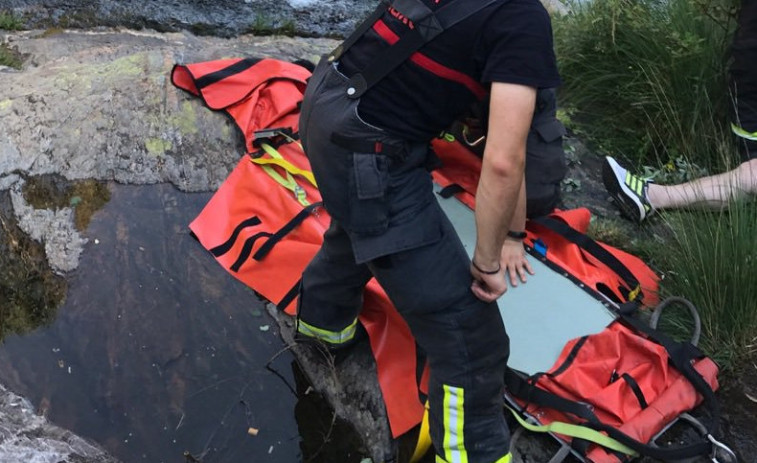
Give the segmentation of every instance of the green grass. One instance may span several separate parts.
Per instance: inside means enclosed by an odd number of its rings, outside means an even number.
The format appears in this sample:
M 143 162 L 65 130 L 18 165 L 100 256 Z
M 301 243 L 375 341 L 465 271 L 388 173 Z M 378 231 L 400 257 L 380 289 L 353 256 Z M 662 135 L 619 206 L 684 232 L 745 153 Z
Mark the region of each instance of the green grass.
M 10 30 L 8 31 L 18 30 L 22 29 L 23 23 L 21 19 L 16 17 L 11 13 L 6 11 L 0 11 L 0 30 Z
M 247 32 L 257 36 L 278 35 L 283 35 L 291 37 L 295 35 L 296 31 L 296 25 L 293 20 L 287 20 L 280 24 L 274 24 L 272 20 L 265 15 L 261 14 L 257 14 L 254 21 L 247 29 Z
M 665 277 L 660 284 L 663 294 L 681 295 L 693 302 L 701 314 L 703 331 L 701 345 L 702 349 L 727 369 L 742 364 L 757 354 L 757 249 L 754 244 L 757 234 L 757 205 L 752 201 L 733 202 L 728 209 L 721 211 L 668 213 L 664 217 L 672 232 L 674 238 L 669 240 L 662 255 Z
M 22 68 L 22 61 L 18 54 L 12 50 L 6 45 L 0 42 L 0 66 L 6 66 L 18 69 Z
M 629 160 L 635 171 L 664 183 L 678 183 L 711 173 L 734 168 L 737 152 L 729 127 L 732 110 L 727 78 L 728 54 L 738 0 L 597 0 L 581 2 L 568 1 L 570 13 L 554 18 L 555 46 L 564 83 L 560 96 L 567 124 L 596 151 L 603 151 Z M 613 244 L 643 258 L 664 276 L 661 282 L 661 295 L 681 296 L 692 301 L 702 316 L 701 348 L 731 372 L 757 356 L 757 203 L 735 202 L 727 211 L 672 211 L 644 225 L 644 234 L 605 220 L 593 223 L 590 232 L 596 239 Z M 692 326 L 687 312 L 678 307 L 665 314 L 663 328 L 676 334 L 687 336 Z
M 730 106 L 726 75 L 727 64 L 726 53 L 734 24 L 731 0 L 596 0 L 589 2 L 568 2 L 572 13 L 554 18 L 556 52 L 564 83 L 560 96 L 570 115 L 572 128 L 592 142 L 594 148 L 630 159 L 638 165 L 662 165 L 681 156 L 702 167 L 720 166 L 714 149 L 728 138 L 728 117 Z

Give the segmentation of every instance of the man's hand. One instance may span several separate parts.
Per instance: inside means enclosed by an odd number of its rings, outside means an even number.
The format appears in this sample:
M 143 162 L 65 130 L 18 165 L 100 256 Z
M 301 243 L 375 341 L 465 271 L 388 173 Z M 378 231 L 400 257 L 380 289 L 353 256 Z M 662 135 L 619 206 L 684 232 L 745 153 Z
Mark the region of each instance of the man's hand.
M 483 273 L 471 264 L 471 273 L 473 277 L 473 281 L 471 289 L 475 296 L 485 302 L 493 302 L 507 291 L 507 284 L 505 280 L 504 270 L 501 266 L 498 272 L 491 274 Z
M 525 250 L 522 242 L 510 239 L 506 239 L 502 247 L 500 263 L 505 273 L 505 277 L 509 277 L 510 282 L 513 287 L 518 286 L 518 278 L 521 282 L 526 283 L 527 279 L 527 273 L 533 275 L 534 271 L 527 259 Z

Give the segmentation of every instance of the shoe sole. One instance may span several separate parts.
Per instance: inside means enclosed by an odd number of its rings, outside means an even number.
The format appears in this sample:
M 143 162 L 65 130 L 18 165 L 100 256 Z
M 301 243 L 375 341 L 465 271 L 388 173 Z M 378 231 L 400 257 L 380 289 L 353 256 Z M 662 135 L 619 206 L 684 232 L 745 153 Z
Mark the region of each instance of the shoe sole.
M 622 169 L 613 158 L 606 157 L 603 166 L 602 175 L 605 186 L 623 214 L 628 218 L 640 224 L 645 219 L 646 213 L 644 206 L 633 191 L 626 185 L 624 181 L 620 181 L 616 175 L 615 171 L 615 167 Z

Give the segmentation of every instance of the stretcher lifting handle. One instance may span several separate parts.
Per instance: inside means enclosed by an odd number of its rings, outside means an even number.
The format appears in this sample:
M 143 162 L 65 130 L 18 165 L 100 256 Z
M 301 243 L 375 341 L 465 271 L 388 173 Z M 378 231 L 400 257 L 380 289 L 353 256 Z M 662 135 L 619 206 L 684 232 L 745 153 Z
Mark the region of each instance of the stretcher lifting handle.
M 674 296 L 666 299 L 656 306 L 650 318 L 649 323 L 650 327 L 656 330 L 663 311 L 664 309 L 672 304 L 680 304 L 686 307 L 689 311 L 692 317 L 694 323 L 694 327 L 690 343 L 695 346 L 697 346 L 701 335 L 701 320 L 697 309 L 692 302 L 681 297 Z

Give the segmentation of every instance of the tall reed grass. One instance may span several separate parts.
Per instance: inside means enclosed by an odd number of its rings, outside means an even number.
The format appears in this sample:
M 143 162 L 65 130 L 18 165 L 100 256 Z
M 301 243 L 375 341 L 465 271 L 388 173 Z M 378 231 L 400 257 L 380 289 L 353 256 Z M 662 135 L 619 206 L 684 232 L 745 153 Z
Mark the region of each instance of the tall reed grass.
M 568 0 L 569 13 L 554 17 L 555 46 L 564 85 L 561 91 L 562 103 L 568 107 L 575 129 L 601 150 L 630 160 L 639 166 L 648 164 L 661 165 L 682 156 L 701 166 L 719 167 L 721 160 L 714 156 L 723 140 L 728 140 L 730 100 L 727 82 L 727 52 L 734 26 L 734 0 L 610 0 L 576 1 Z
M 703 334 L 701 348 L 727 368 L 737 365 L 757 354 L 757 203 L 749 200 L 733 201 L 729 208 L 720 211 L 680 212 L 666 214 L 665 219 L 673 233 L 673 239 L 668 242 L 661 256 L 666 277 L 662 282 L 662 288 L 665 293 L 681 295 L 693 302 L 701 314 Z

